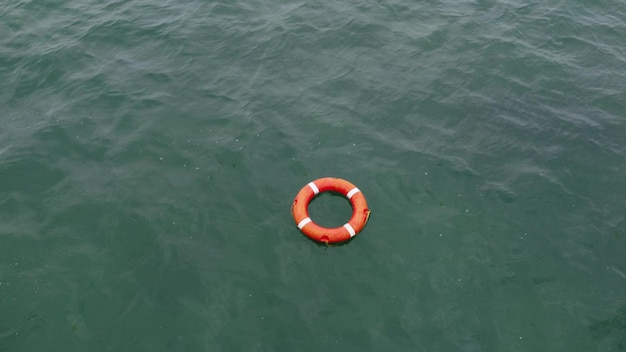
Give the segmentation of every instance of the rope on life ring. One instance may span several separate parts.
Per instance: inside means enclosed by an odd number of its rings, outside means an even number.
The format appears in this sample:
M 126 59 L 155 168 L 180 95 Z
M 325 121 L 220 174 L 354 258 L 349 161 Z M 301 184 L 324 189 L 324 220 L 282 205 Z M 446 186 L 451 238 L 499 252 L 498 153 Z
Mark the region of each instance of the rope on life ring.
M 337 243 L 346 241 L 357 235 L 365 226 L 369 218 L 370 214 L 365 197 L 359 189 L 351 183 L 343 179 L 330 177 L 325 177 L 313 181 L 304 186 L 295 197 L 291 210 L 295 223 L 302 233 L 313 240 L 329 244 Z M 342 195 L 350 201 L 353 211 L 350 220 L 342 226 L 333 228 L 328 228 L 320 226 L 313 222 L 309 216 L 308 209 L 310 202 L 319 194 L 325 192 L 334 192 Z

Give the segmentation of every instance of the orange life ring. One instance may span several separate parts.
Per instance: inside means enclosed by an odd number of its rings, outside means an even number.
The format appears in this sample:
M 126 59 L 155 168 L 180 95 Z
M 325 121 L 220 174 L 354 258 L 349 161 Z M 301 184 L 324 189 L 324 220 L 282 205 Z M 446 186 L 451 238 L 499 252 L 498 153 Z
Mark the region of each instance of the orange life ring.
M 328 244 L 343 242 L 350 239 L 360 232 L 365 226 L 369 218 L 370 212 L 365 198 L 358 188 L 348 181 L 339 178 L 328 177 L 315 180 L 304 186 L 297 194 L 292 205 L 291 211 L 296 224 L 300 231 L 308 237 L 316 241 Z M 320 226 L 313 222 L 309 216 L 308 209 L 310 203 L 315 196 L 324 192 L 334 192 L 342 195 L 350 201 L 353 210 L 351 219 L 347 223 L 342 226 L 334 228 L 328 228 Z

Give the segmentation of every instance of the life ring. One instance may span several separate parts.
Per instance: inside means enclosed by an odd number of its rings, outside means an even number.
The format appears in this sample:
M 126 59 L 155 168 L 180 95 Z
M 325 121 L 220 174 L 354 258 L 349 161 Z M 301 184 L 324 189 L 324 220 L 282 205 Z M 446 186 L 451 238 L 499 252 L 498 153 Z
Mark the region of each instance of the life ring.
M 369 218 L 370 212 L 365 198 L 361 191 L 351 183 L 343 179 L 330 177 L 326 177 L 312 181 L 306 185 L 299 191 L 294 200 L 291 209 L 294 221 L 302 233 L 313 240 L 329 244 L 343 242 L 349 240 L 361 231 L 365 226 Z M 320 226 L 313 222 L 309 216 L 308 209 L 310 203 L 315 196 L 324 192 L 332 192 L 340 194 L 347 198 L 350 202 L 353 210 L 350 220 L 342 226 L 334 228 L 328 228 Z

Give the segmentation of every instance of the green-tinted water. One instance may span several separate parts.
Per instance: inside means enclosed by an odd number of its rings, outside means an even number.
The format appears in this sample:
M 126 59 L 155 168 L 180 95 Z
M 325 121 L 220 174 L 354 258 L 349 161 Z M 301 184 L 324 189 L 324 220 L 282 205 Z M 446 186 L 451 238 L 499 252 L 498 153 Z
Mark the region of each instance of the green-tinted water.
M 92 1 L 65 0 L 41 2 L 13 1 L 0 6 L 0 351 L 573 351 L 617 351 L 626 347 L 626 233 L 625 215 L 626 133 L 626 5 L 625 1 L 536 3 L 473 1 L 310 2 Z M 305 183 L 322 176 L 346 177 L 363 191 L 373 212 L 367 228 L 347 245 L 333 247 L 318 246 L 299 233 L 290 215 L 291 200 Z M 324 196 L 312 206 L 312 216 L 330 227 L 350 215 L 342 198 Z

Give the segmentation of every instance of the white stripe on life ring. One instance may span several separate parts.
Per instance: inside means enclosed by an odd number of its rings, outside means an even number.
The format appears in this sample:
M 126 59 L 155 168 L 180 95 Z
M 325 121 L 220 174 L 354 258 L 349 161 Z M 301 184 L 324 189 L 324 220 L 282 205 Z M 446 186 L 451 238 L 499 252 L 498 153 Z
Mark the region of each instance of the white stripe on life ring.
M 350 237 L 354 237 L 356 233 L 352 226 L 348 223 L 347 223 L 342 226 L 345 228 L 346 228 L 350 235 Z
M 319 193 L 319 189 L 318 188 L 315 184 L 314 182 L 310 182 L 309 184 L 308 182 L 308 186 L 313 190 L 314 194 L 318 194 Z
M 355 187 L 356 188 L 354 188 L 347 193 L 346 197 L 349 199 L 351 199 L 353 195 L 357 193 L 361 191 L 359 189 Z
M 299 222 L 297 226 L 300 230 L 307 224 L 313 221 L 309 218 L 311 217 L 307 217 Z

